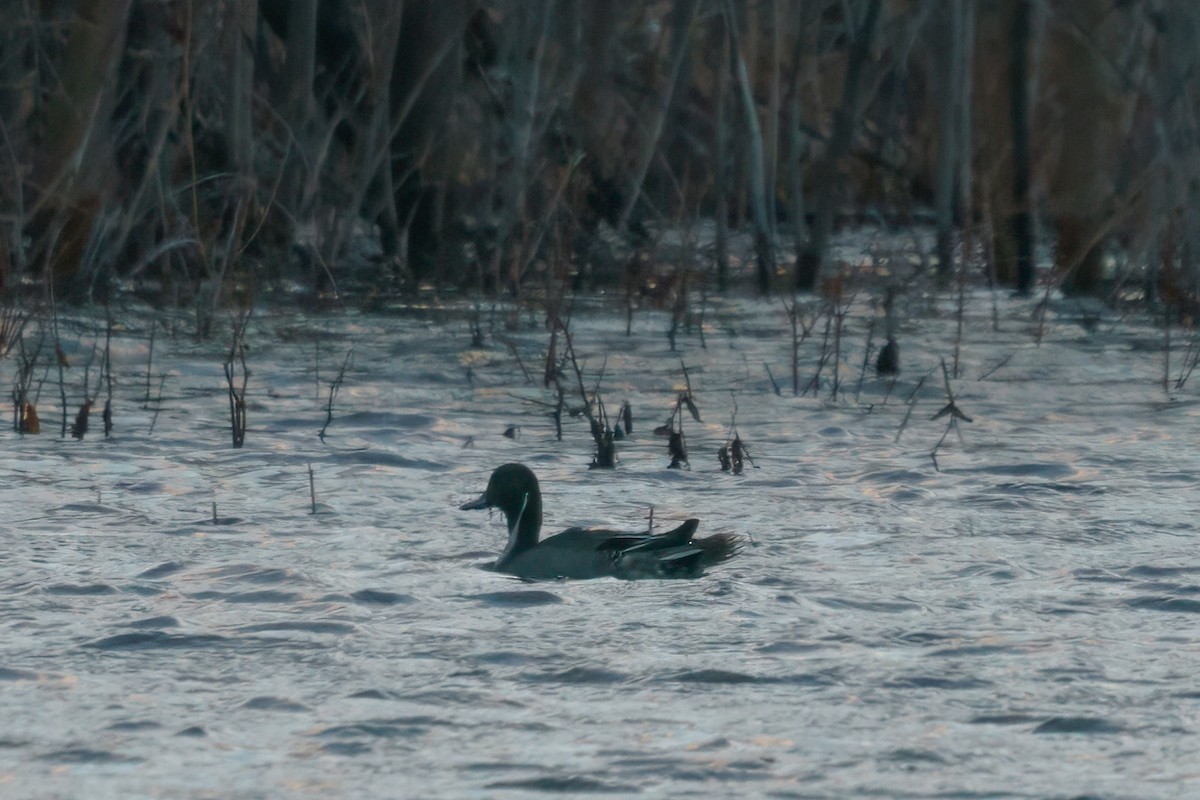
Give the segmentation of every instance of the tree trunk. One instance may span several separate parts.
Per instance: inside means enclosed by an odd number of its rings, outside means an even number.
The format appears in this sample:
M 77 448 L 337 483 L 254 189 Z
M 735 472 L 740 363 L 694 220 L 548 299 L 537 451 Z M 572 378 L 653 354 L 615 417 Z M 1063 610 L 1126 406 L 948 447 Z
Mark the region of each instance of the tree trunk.
M 772 242 L 776 241 L 778 168 L 779 161 L 782 53 L 781 39 L 786 22 L 786 12 L 781 11 L 779 0 L 769 0 L 769 19 L 771 42 L 770 69 L 765 137 L 765 174 L 766 186 L 765 199 L 769 235 Z
M 843 86 L 841 106 L 836 113 L 831 135 L 816 172 L 818 191 L 815 221 L 807 243 L 797 260 L 796 275 L 796 289 L 812 292 L 821 273 L 828 242 L 831 235 L 835 205 L 839 198 L 841 164 L 850 151 L 859 122 L 862 91 L 866 66 L 871 56 L 872 46 L 881 10 L 882 0 L 868 0 L 866 14 L 850 49 Z
M 254 47 L 257 32 L 258 0 L 239 0 L 234 6 L 234 17 L 230 32 L 231 72 L 229 104 L 226 135 L 230 143 L 231 153 L 234 166 L 242 178 L 252 178 L 254 171 L 253 135 Z
M 973 134 L 975 41 L 977 29 L 976 3 L 966 1 L 963 6 L 962 30 L 963 34 L 963 45 L 960 55 L 960 66 L 962 78 L 959 84 L 959 111 L 957 143 L 959 148 L 958 197 L 961 224 L 970 225 L 972 206 L 974 139 Z
M 381 228 L 381 246 L 388 240 L 388 206 L 393 224 L 396 217 L 393 197 L 381 197 L 384 187 L 391 188 L 391 181 L 382 175 L 392 168 L 387 156 L 390 146 L 393 112 L 388 89 L 393 72 L 401 28 L 404 4 L 382 0 L 372 0 L 364 5 L 368 13 L 359 35 L 367 69 L 364 95 L 355 114 L 355 180 L 349 187 L 351 193 L 349 206 L 343 210 L 342 223 L 331 239 L 326 259 L 333 260 L 340 255 L 360 214 L 383 224 Z
M 288 12 L 285 44 L 287 69 L 290 79 L 285 104 L 285 112 L 294 140 L 290 145 L 293 149 L 284 165 L 284 174 L 280 192 L 282 201 L 298 220 L 306 220 L 310 212 L 310 198 L 304 196 L 305 186 L 316 186 L 316 182 L 307 180 L 306 171 L 316 158 L 310 151 L 313 145 L 313 124 L 316 111 L 314 100 L 318 0 L 292 0 Z
M 448 180 L 446 166 L 451 159 L 446 148 L 446 119 L 462 77 L 460 48 L 474 4 L 463 0 L 410 0 L 403 4 L 403 19 L 390 88 L 394 137 L 391 150 L 394 175 L 400 178 L 395 186 L 398 217 L 410 220 L 408 232 L 408 266 L 418 281 L 431 277 L 445 251 L 444 231 L 435 225 L 440 214 L 432 213 L 436 185 Z
M 745 60 L 738 44 L 738 32 L 732 0 L 726 0 L 725 13 L 733 50 L 732 54 L 738 82 L 740 100 L 744 113 L 747 130 L 749 189 L 755 240 L 757 286 L 761 295 L 769 294 L 771 278 L 774 268 L 774 252 L 767 212 L 764 166 L 764 143 Z
M 674 98 L 682 64 L 687 53 L 691 30 L 698 6 L 698 0 L 678 0 L 673 12 L 674 19 L 671 50 L 664 90 L 648 124 L 646 137 L 642 143 L 642 148 L 619 219 L 617 229 L 622 235 L 627 228 L 629 220 L 638 199 L 649 167 L 658 149 L 664 123 Z
M 55 74 L 62 82 L 54 86 L 47 103 L 42 129 L 46 134 L 35 161 L 33 183 L 42 193 L 36 204 L 37 211 L 29 226 L 35 257 L 44 262 L 58 296 L 74 301 L 83 301 L 90 286 L 78 279 L 83 253 L 101 204 L 95 192 L 111 178 L 112 163 L 107 115 L 101 113 L 106 90 L 123 48 L 131 0 L 79 0 L 75 7 L 66 45 Z
M 11 146 L 18 146 L 19 131 L 24 130 L 29 113 L 34 106 L 34 85 L 25 67 L 25 49 L 34 46 L 27 31 L 35 29 L 34 20 L 26 17 L 27 11 L 21 7 L 23 3 L 0 3 L 0 62 L 0 118 L 6 127 Z
M 1011 222 L 1016 251 L 1017 280 L 1016 287 L 1018 294 L 1027 295 L 1031 292 L 1034 280 L 1034 219 L 1032 211 L 1031 182 L 1032 177 L 1030 105 L 1028 72 L 1030 44 L 1032 32 L 1032 0 L 1018 0 L 1012 24 L 1011 106 L 1010 113 L 1012 132 L 1013 172 L 1013 199 L 1015 210 Z
M 715 113 L 714 177 L 717 279 L 718 291 L 725 293 L 729 286 L 729 251 L 728 236 L 729 214 L 728 198 L 729 193 L 728 150 L 729 132 L 728 109 L 729 74 L 731 62 L 730 30 L 724 15 L 718 14 L 714 18 L 714 24 L 720 26 L 721 43 L 715 78 Z
M 805 64 L 806 53 L 809 57 L 815 57 L 815 33 L 818 27 L 808 20 L 806 3 L 802 0 L 796 4 L 798 31 L 793 55 L 791 93 L 789 100 L 788 159 L 788 187 L 790 204 L 789 213 L 792 225 L 794 251 L 798 256 L 808 240 L 802 161 L 807 150 L 807 136 L 802 127 L 802 113 L 801 98 L 807 68 Z
M 315 79 L 318 0 L 291 0 L 288 12 L 286 34 L 286 62 L 291 79 L 287 101 L 288 115 L 295 135 L 301 139 L 300 132 L 312 118 L 314 102 L 313 88 Z
M 939 139 L 936 192 L 938 280 L 941 285 L 947 285 L 953 273 L 954 253 L 956 172 L 959 167 L 961 152 L 957 139 L 961 129 L 959 124 L 962 97 L 961 86 L 964 76 L 962 61 L 963 39 L 963 0 L 949 0 L 945 25 L 945 47 L 943 54 L 941 89 Z
M 1120 147 L 1127 135 L 1123 121 L 1128 115 L 1131 96 L 1122 76 L 1114 73 L 1110 53 L 1125 38 L 1130 22 L 1128 10 L 1115 9 L 1108 0 L 1076 0 L 1063 10 L 1048 33 L 1047 49 L 1062 58 L 1062 68 L 1052 74 L 1062 88 L 1062 133 L 1065 143 L 1053 177 L 1055 191 L 1047 193 L 1053 203 L 1051 211 L 1057 228 L 1056 266 L 1065 293 L 1094 294 L 1102 291 L 1104 242 L 1113 211 L 1112 202 L 1115 189 L 1113 177 Z

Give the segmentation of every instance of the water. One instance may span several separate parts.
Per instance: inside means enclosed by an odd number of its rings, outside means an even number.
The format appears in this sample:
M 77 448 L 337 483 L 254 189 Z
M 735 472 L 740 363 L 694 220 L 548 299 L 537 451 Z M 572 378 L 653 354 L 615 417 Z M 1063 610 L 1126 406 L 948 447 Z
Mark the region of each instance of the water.
M 244 450 L 230 449 L 222 360 L 227 344 L 157 336 L 153 372 L 165 374 L 161 402 L 144 403 L 149 318 L 133 313 L 114 339 L 116 435 L 59 440 L 54 383 L 42 388 L 42 436 L 0 435 L 5 454 L 0 471 L 0 695 L 7 724 L 0 734 L 0 792 L 5 798 L 524 797 L 602 794 L 660 797 L 1186 797 L 1198 794 L 1200 561 L 1195 544 L 1199 410 L 1195 381 L 1168 395 L 1162 388 L 1161 334 L 1133 319 L 1105 318 L 1089 333 L 1068 305 L 1052 310 L 1038 345 L 1028 302 L 1000 300 L 1001 331 L 991 331 L 991 297 L 970 300 L 955 395 L 971 421 L 930 454 L 947 428 L 939 356 L 952 361 L 955 325 L 950 306 L 914 309 L 900 336 L 903 373 L 895 387 L 869 377 L 854 403 L 866 333 L 862 309 L 850 320 L 843 366 L 846 400 L 791 396 L 786 316 L 777 303 L 732 300 L 706 309 L 705 350 L 694 331 L 669 351 L 662 313 L 638 314 L 629 339 L 616 312 L 577 312 L 572 327 L 591 382 L 608 354 L 601 390 L 611 412 L 626 398 L 634 405 L 635 436 L 619 445 L 617 471 L 587 471 L 591 447 L 583 421 L 567 419 L 564 442 L 555 442 L 539 381 L 528 385 L 504 337 L 538 376 L 547 334 L 529 313 L 508 331 L 499 312 L 486 349 L 472 351 L 462 310 L 369 314 L 260 313 L 250 325 L 249 429 Z M 544 484 L 548 529 L 590 523 L 635 529 L 697 515 L 703 533 L 736 532 L 749 538 L 741 555 L 697 581 L 524 584 L 479 568 L 504 546 L 502 520 L 456 507 L 482 490 L 492 467 L 516 459 L 532 465 Z M 692 470 L 669 471 L 665 441 L 649 432 L 666 421 L 683 381 L 682 355 L 704 422 L 685 421 Z M 737 426 L 757 465 L 741 477 L 720 473 L 716 457 L 737 402 Z M 67 324 L 73 406 L 94 329 Z M 331 381 L 351 346 L 354 352 L 324 445 L 318 438 Z M 813 374 L 819 336 L 805 344 L 802 382 Z M 787 386 L 776 396 L 762 362 Z M 310 513 L 309 464 L 319 507 Z

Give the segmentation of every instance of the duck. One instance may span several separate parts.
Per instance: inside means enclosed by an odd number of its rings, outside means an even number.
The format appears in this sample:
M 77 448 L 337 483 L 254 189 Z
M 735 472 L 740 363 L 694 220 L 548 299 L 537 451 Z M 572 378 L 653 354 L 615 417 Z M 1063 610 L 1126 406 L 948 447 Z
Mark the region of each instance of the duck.
M 462 505 L 460 510 L 497 508 L 505 515 L 509 534 L 506 547 L 491 569 L 529 581 L 611 577 L 625 580 L 698 578 L 709 567 L 731 558 L 740 548 L 740 536 L 722 533 L 700 538 L 694 536 L 699 524 L 699 519 L 688 519 L 674 529 L 660 533 L 619 531 L 591 528 L 573 527 L 539 541 L 543 517 L 542 497 L 538 481 L 531 468 L 519 463 L 507 463 L 493 470 L 483 495 Z

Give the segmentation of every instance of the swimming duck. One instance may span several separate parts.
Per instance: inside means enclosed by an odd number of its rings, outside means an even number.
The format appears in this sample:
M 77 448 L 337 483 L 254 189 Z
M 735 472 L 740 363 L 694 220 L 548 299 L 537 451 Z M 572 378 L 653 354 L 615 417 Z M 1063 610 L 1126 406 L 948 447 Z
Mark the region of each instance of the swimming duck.
M 539 542 L 542 521 L 542 499 L 536 475 L 523 464 L 511 463 L 500 466 L 492 473 L 485 492 L 477 499 L 462 505 L 461 510 L 498 507 L 506 516 L 509 533 L 507 546 L 492 569 L 527 580 L 582 579 L 613 577 L 630 580 L 641 579 L 695 578 L 701 575 L 704 568 L 732 557 L 739 548 L 740 538 L 728 533 L 693 539 L 699 519 L 688 519 L 675 529 L 661 533 L 628 533 L 609 530 L 573 527 Z

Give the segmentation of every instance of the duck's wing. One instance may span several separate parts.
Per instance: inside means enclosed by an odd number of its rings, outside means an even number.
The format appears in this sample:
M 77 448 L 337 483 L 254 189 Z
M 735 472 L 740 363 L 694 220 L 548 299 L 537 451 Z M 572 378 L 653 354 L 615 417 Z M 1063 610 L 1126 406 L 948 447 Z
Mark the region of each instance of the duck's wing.
M 623 554 L 642 551 L 662 550 L 689 544 L 699 524 L 699 520 L 693 518 L 686 521 L 673 530 L 661 533 L 621 533 L 603 532 L 611 534 L 599 541 L 597 549 L 605 551 L 613 551 Z
M 614 574 L 627 579 L 650 578 L 694 578 L 702 574 L 705 568 L 732 557 L 740 547 L 740 538 L 730 534 L 721 534 L 700 538 L 693 537 L 699 523 L 698 519 L 689 519 L 675 529 L 661 534 L 623 535 L 611 538 L 601 546 L 610 553 L 614 563 Z
M 692 537 L 698 527 L 699 520 L 689 519 L 674 529 L 663 533 L 630 533 L 599 529 L 570 528 L 541 541 L 537 546 L 516 556 L 497 569 L 529 579 L 582 578 L 609 576 L 626 579 L 669 578 L 691 578 L 699 576 L 707 566 L 726 560 L 735 554 L 740 544 L 740 537 L 724 533 L 697 539 Z

